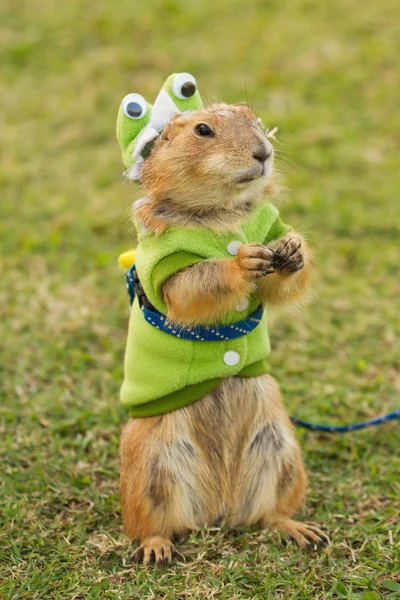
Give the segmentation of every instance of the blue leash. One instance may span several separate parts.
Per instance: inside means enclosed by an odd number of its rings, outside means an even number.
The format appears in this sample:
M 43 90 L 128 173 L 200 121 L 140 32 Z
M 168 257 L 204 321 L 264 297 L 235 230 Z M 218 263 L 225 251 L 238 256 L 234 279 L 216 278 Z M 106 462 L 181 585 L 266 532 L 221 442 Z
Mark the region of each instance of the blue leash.
M 382 416 L 374 418 L 363 422 L 338 426 L 332 425 L 324 425 L 312 423 L 293 417 L 290 418 L 294 424 L 303 428 L 315 431 L 321 431 L 331 433 L 343 433 L 356 430 L 364 429 L 368 427 L 378 425 L 395 419 L 400 418 L 400 409 Z
M 187 329 L 182 329 L 178 331 L 172 331 L 172 327 L 165 323 L 165 317 L 150 304 L 139 281 L 135 266 L 133 264 L 126 274 L 126 279 L 128 292 L 131 305 L 136 295 L 138 296 L 139 303 L 144 313 L 146 321 L 167 333 L 186 339 L 199 339 L 202 341 L 210 340 L 233 339 L 243 336 L 253 330 L 258 324 L 262 317 L 262 308 L 260 307 L 246 319 L 232 325 L 216 327 L 214 328 L 197 326 L 194 331 Z M 378 425 L 395 419 L 400 418 L 400 409 L 382 416 L 359 423 L 338 426 L 332 425 L 315 424 L 295 417 L 291 417 L 292 422 L 296 425 L 303 428 L 314 431 L 321 431 L 331 433 L 343 433 L 351 431 L 364 429 L 368 427 Z

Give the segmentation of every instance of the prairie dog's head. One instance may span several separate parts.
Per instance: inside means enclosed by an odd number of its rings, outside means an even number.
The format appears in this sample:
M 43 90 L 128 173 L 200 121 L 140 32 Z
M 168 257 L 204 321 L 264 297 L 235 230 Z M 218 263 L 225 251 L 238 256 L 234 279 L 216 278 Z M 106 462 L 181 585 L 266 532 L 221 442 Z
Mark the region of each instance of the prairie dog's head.
M 253 111 L 248 106 L 217 104 L 204 109 L 192 111 L 175 116 L 165 128 L 141 170 L 141 178 L 146 194 L 155 201 L 161 202 L 168 199 L 185 211 L 201 212 L 221 208 L 234 209 L 246 204 L 256 202 L 262 198 L 273 164 L 273 147 L 266 137 Z

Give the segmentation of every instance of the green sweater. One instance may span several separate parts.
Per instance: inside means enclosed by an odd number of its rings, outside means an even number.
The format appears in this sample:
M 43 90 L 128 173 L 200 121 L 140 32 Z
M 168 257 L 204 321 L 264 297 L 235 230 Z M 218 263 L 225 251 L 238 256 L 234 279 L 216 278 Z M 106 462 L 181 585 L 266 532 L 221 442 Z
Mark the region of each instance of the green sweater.
M 267 373 L 267 359 L 270 349 L 265 311 L 261 322 L 252 332 L 242 337 L 225 341 L 195 341 L 178 338 L 158 330 L 146 321 L 136 298 L 132 307 L 125 358 L 125 376 L 121 391 L 121 402 L 129 406 L 131 415 L 135 417 L 144 417 L 170 412 L 198 400 L 214 388 L 225 378 L 231 376 L 252 377 Z M 211 259 L 235 258 L 239 244 L 255 242 L 265 245 L 285 234 L 290 228 L 281 222 L 276 208 L 270 203 L 257 206 L 241 229 L 220 235 L 206 228 L 196 227 L 171 227 L 158 236 L 136 223 L 139 243 L 136 252 L 136 267 L 143 288 L 150 302 L 165 315 L 167 311 L 162 294 L 162 287 L 166 280 L 179 271 L 196 263 Z M 248 305 L 242 303 L 225 315 L 222 323 L 227 324 L 244 319 L 260 305 L 262 299 L 253 293 L 248 299 Z

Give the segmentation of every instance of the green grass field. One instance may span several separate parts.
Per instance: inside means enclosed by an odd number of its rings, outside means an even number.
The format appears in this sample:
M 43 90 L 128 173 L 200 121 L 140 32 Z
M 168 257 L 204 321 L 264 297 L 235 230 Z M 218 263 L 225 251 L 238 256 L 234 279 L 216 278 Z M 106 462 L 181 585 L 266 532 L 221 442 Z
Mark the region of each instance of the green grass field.
M 117 485 L 119 433 L 128 416 L 118 403 L 129 308 L 123 278 L 116 265 L 117 256 L 134 242 L 127 209 L 138 192 L 124 180 L 114 129 L 119 101 L 129 91 L 138 91 L 152 101 L 169 72 L 187 70 L 195 75 L 204 99 L 236 102 L 248 99 L 268 127 L 278 125 L 283 149 L 313 167 L 280 165 L 289 189 L 279 205 L 284 220 L 306 233 L 316 250 L 319 274 L 314 283 L 314 300 L 299 313 L 271 314 L 271 370 L 281 383 L 289 412 L 315 421 L 335 423 L 361 420 L 400 406 L 399 227 L 400 220 L 398 151 L 400 139 L 399 72 L 400 31 L 397 0 L 368 3 L 355 0 L 269 0 L 194 1 L 162 0 L 136 2 L 17 0 L 0 12 L 0 47 L 2 69 L 0 238 L 1 242 L 0 325 L 1 362 L 0 455 L 0 599 L 72 599 L 308 599 L 349 598 L 368 600 L 400 597 L 400 422 L 340 437 L 298 432 L 310 476 L 310 494 L 303 516 L 327 529 L 333 544 L 320 555 L 308 555 L 281 540 L 276 532 L 203 530 L 179 547 L 187 559 L 166 570 L 148 570 L 130 564 L 132 547 L 123 533 Z

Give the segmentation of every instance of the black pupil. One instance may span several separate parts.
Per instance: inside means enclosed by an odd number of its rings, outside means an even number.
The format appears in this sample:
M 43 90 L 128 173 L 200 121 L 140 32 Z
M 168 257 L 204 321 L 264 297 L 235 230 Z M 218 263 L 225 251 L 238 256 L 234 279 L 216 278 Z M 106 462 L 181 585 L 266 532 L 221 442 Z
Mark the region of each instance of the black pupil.
M 135 102 L 131 102 L 126 106 L 126 110 L 128 114 L 132 117 L 136 118 L 140 117 L 143 111 L 142 107 L 139 103 Z
M 212 130 L 206 125 L 204 124 L 199 124 L 196 129 L 198 134 L 202 136 L 212 136 L 213 134 Z
M 184 97 L 188 98 L 193 96 L 196 90 L 196 88 L 195 84 L 189 81 L 189 82 L 184 83 L 181 88 L 181 92 Z

